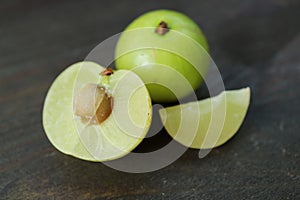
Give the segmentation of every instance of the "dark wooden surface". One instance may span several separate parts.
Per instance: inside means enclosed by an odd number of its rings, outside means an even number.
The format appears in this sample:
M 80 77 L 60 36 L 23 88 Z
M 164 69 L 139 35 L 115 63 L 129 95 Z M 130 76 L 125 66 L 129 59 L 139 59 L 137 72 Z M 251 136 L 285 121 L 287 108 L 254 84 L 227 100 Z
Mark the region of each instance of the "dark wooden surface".
M 24 0 L 0 0 L 0 199 L 186 199 L 300 199 L 300 109 L 299 105 L 300 99 L 300 0 L 266 0 L 240 1 L 236 0 L 184 1 L 85 1 L 57 0 L 50 1 Z M 198 159 L 196 150 L 188 150 L 179 160 L 167 167 L 156 172 L 141 174 L 129 174 L 111 169 L 102 164 L 82 161 L 58 152 L 47 140 L 41 125 L 41 114 L 44 97 L 52 81 L 64 68 L 70 64 L 83 59 L 90 50 L 106 38 L 123 30 L 126 25 L 137 16 L 146 11 L 159 8 L 169 8 L 184 12 L 201 25 L 208 39 L 212 52 L 212 56 L 221 71 L 227 89 L 239 88 L 250 84 L 253 93 L 251 105 L 245 121 L 237 135 L 225 145 L 214 150 L 204 159 Z

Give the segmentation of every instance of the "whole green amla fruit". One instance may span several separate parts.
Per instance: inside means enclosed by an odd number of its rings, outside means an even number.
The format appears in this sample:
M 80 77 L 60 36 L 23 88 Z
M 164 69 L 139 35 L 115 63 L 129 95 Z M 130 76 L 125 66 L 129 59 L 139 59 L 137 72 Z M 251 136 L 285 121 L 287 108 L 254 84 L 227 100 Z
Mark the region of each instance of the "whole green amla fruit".
M 117 43 L 115 55 L 116 56 L 115 63 L 117 69 L 123 69 L 132 70 L 139 75 L 146 84 L 152 99 L 155 102 L 171 102 L 186 96 L 198 88 L 203 81 L 203 77 L 206 73 L 209 65 L 208 45 L 204 36 L 201 30 L 195 22 L 185 15 L 176 11 L 166 10 L 157 10 L 143 14 L 132 22 L 121 35 Z

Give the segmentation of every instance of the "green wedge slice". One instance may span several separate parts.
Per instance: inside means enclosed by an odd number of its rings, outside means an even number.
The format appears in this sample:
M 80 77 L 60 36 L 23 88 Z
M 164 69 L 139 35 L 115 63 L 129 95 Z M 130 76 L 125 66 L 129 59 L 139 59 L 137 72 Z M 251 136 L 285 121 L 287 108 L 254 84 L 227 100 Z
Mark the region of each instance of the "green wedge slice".
M 195 102 L 192 102 L 171 107 L 163 108 L 159 111 L 160 116 L 165 128 L 172 138 L 183 145 L 191 148 L 200 149 L 210 149 L 221 145 L 228 141 L 238 130 L 242 123 L 247 112 L 250 100 L 250 87 L 237 90 L 225 91 L 214 97 Z

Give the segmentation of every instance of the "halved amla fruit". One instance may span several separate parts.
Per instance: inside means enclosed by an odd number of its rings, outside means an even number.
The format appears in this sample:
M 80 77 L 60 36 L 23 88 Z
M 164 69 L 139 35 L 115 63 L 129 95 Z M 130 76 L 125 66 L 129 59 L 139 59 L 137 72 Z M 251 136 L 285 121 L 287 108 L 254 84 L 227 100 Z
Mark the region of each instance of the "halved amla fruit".
M 56 148 L 62 152 L 84 160 L 97 161 L 103 161 L 117 159 L 131 152 L 142 140 L 145 136 L 151 124 L 152 112 L 151 100 L 147 90 L 141 79 L 133 72 L 126 70 L 119 70 L 114 72 L 110 69 L 106 69 L 95 63 L 91 62 L 79 62 L 69 67 L 58 76 L 49 90 L 44 104 L 43 113 L 43 124 L 46 134 L 50 141 Z
M 171 107 L 164 108 L 158 111 L 167 131 L 173 139 L 185 146 L 198 149 L 210 149 L 222 145 L 227 141 L 237 132 L 243 121 L 249 105 L 250 97 L 250 88 L 243 88 L 245 89 L 226 91 L 214 97 L 195 102 L 192 102 Z

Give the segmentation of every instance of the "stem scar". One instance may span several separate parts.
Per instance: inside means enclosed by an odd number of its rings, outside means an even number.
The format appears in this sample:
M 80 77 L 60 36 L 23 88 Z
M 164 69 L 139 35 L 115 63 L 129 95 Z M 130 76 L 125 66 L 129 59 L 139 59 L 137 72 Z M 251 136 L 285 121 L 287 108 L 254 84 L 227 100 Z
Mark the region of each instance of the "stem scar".
M 170 29 L 167 24 L 166 22 L 162 21 L 161 21 L 155 31 L 157 34 L 162 35 L 166 34 Z

